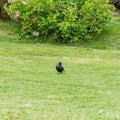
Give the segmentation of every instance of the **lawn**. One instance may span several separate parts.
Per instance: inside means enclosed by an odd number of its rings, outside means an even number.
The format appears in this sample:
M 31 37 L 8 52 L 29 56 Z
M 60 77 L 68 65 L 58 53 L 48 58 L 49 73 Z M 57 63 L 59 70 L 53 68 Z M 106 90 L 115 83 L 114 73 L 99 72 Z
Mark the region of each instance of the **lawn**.
M 95 35 L 93 39 L 79 45 L 58 45 L 47 43 L 41 43 L 33 42 L 33 40 L 19 39 L 19 37 L 14 30 L 16 29 L 15 24 L 9 22 L 5 22 L 0 20 L 0 120 L 120 120 L 120 17 L 113 17 L 110 23 L 105 28 L 101 35 L 97 36 Z M 55 66 L 58 61 L 62 62 L 65 69 L 64 73 L 60 74 L 55 70 Z

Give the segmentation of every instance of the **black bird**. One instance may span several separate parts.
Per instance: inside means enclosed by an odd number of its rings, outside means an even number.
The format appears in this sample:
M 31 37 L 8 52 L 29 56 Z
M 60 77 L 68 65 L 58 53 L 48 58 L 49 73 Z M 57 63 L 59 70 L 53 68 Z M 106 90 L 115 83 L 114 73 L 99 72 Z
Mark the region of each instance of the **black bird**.
M 61 73 L 64 71 L 65 71 L 63 67 L 61 62 L 58 62 L 56 66 L 56 70 Z

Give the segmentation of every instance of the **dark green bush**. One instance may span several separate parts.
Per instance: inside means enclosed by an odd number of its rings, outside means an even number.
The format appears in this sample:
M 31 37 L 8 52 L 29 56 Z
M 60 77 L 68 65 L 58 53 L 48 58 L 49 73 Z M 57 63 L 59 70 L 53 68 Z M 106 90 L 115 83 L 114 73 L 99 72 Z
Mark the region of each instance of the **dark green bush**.
M 93 33 L 100 33 L 104 24 L 105 24 L 110 20 L 112 7 L 107 4 L 108 0 L 57 0 L 28 0 L 24 1 L 20 0 L 12 0 L 9 7 L 5 6 L 6 12 L 10 15 L 12 19 L 19 22 L 22 26 L 21 32 L 23 35 L 30 34 L 34 36 L 55 36 L 56 39 L 66 42 L 69 41 L 77 41 L 82 39 L 83 40 L 90 38 L 92 32 Z

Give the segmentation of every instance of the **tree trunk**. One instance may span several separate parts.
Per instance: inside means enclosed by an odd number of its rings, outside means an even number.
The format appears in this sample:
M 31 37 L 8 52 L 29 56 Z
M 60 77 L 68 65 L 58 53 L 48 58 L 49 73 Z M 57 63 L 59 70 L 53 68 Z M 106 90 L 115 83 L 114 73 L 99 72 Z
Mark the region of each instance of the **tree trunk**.
M 8 18 L 8 16 L 4 10 L 3 6 L 5 5 L 3 4 L 8 4 L 8 0 L 0 0 L 0 18 Z
M 110 4 L 114 5 L 116 9 L 120 10 L 120 0 L 110 0 Z

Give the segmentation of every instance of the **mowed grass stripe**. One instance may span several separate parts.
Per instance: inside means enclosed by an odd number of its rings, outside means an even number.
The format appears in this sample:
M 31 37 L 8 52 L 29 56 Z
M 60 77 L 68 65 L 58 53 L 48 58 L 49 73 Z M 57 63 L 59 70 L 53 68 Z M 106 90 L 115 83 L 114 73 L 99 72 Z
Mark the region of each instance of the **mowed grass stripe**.
M 13 23 L 0 22 L 0 33 L 5 33 L 0 36 L 0 119 L 4 120 L 64 120 L 120 120 L 120 63 L 119 38 L 119 33 L 118 29 L 120 24 L 116 18 L 114 18 L 109 25 L 110 29 L 106 32 L 100 36 L 98 40 L 94 40 L 84 44 L 78 46 L 56 45 L 51 44 L 47 43 L 40 43 L 28 42 L 24 39 L 20 40 L 18 35 L 12 31 L 15 27 L 10 27 Z M 55 66 L 58 61 L 62 62 L 65 69 L 65 73 L 60 74 L 55 70 Z M 10 30 L 9 35 L 5 30 Z M 113 42 L 106 43 L 110 41 Z

